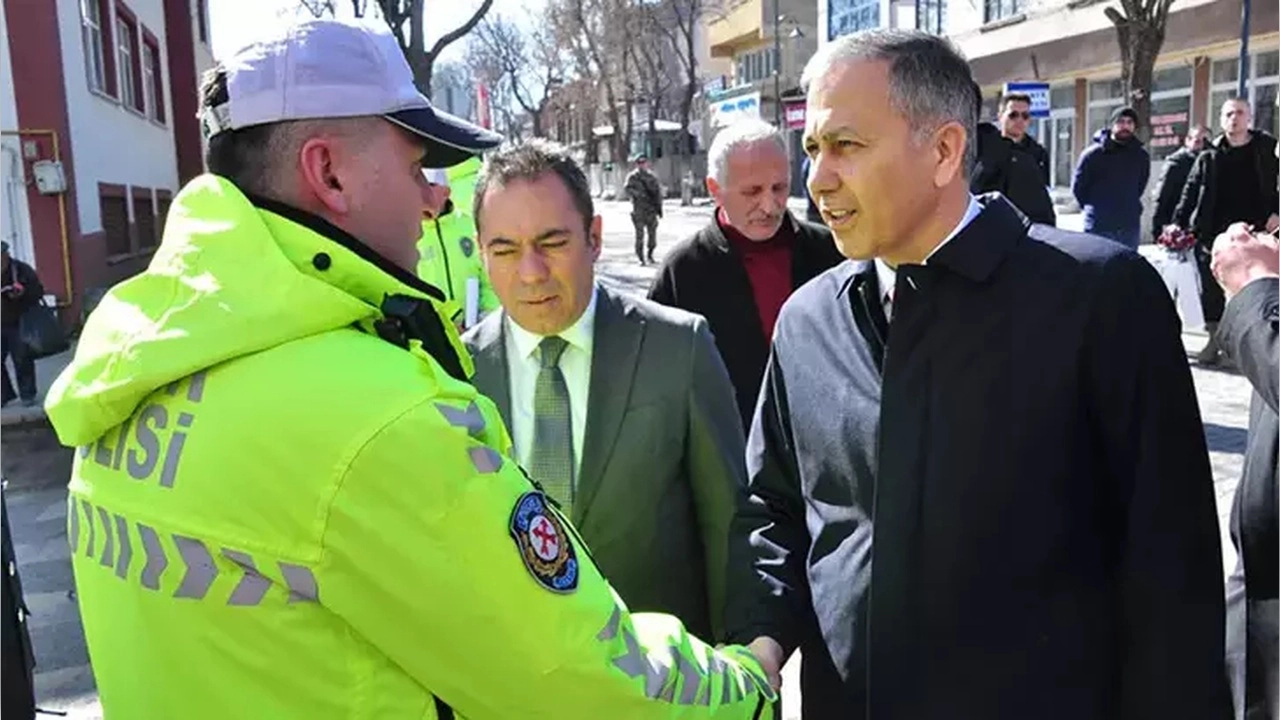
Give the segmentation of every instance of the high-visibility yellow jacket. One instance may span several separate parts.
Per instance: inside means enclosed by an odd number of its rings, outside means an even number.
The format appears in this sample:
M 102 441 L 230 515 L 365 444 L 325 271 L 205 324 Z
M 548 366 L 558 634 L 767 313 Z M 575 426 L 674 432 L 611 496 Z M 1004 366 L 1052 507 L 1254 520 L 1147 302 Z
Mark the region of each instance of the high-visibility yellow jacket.
M 88 319 L 73 361 L 48 393 L 47 412 L 62 442 L 78 447 L 70 487 L 68 534 L 88 649 L 107 719 L 434 718 L 442 701 L 464 718 L 751 718 L 767 710 L 772 697 L 759 666 L 741 646 L 714 651 L 667 615 L 632 615 L 599 573 L 575 532 L 511 460 L 509 437 L 493 404 L 466 381 L 472 367 L 430 287 L 392 267 L 325 221 L 264 200 L 255 205 L 223 178 L 196 178 L 174 200 L 161 246 L 147 270 L 113 288 Z
M 500 302 L 493 290 L 482 261 L 473 214 L 472 201 L 480 163 L 478 157 L 447 169 L 454 209 L 442 217 L 422 222 L 423 233 L 418 244 L 419 253 L 418 276 L 426 282 L 442 290 L 448 300 L 456 304 L 455 311 L 461 312 L 466 302 L 466 284 L 468 279 L 476 279 L 479 290 L 479 316 L 500 307 Z M 462 320 L 459 314 L 454 321 Z

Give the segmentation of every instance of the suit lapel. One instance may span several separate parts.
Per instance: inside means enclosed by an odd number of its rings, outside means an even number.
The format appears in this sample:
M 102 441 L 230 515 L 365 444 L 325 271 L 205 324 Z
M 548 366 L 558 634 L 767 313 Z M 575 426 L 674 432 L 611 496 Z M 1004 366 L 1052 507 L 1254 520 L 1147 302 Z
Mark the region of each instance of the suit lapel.
M 511 404 L 508 367 L 505 349 L 504 312 L 500 311 L 491 314 L 477 329 L 476 350 L 473 360 L 475 368 L 474 385 L 495 403 L 505 424 L 508 428 L 512 427 Z
M 579 527 L 597 492 L 619 434 L 628 404 L 644 332 L 644 320 L 638 313 L 629 310 L 620 298 L 600 286 L 596 311 L 585 437 L 576 498 L 573 510 L 573 520 Z

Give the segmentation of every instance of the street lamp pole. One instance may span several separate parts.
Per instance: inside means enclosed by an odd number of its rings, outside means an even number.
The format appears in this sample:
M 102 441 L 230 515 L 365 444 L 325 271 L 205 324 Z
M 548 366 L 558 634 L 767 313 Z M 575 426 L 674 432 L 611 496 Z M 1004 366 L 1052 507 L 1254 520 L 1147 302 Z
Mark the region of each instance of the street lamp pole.
M 774 51 L 773 62 L 775 121 L 775 126 L 780 128 L 782 124 L 782 109 L 780 93 L 780 67 L 781 63 L 780 42 L 780 17 L 779 0 L 773 0 L 773 47 Z

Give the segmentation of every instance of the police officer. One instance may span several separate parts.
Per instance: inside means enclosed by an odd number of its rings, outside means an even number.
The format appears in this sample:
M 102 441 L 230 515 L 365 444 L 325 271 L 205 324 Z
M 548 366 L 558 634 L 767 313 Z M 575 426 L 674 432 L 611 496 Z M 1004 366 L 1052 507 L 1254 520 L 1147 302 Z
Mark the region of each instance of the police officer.
M 412 75 L 390 30 L 358 21 L 309 20 L 275 31 L 229 57 L 201 88 L 210 173 L 194 179 L 176 196 L 161 245 L 147 270 L 111 289 L 86 323 L 74 360 L 51 389 L 46 410 L 62 442 L 79 447 L 70 484 L 68 533 L 85 634 L 105 715 L 124 718 L 432 718 L 749 718 L 767 711 L 774 694 L 755 658 L 738 645 L 715 651 L 666 615 L 631 615 L 600 574 L 573 528 L 512 460 L 511 441 L 493 405 L 467 381 L 473 367 L 442 310 L 444 294 L 414 277 L 421 218 L 432 197 L 422 169 L 451 166 L 497 144 L 499 137 L 433 109 L 413 85 Z
M 417 271 L 420 278 L 444 292 L 448 300 L 457 304 L 459 314 L 454 316 L 455 324 L 462 329 L 472 326 L 484 315 L 500 306 L 487 275 L 477 245 L 472 200 L 481 163 L 480 158 L 474 157 L 447 170 L 431 169 L 424 171 L 435 192 L 441 197 L 432 205 L 442 205 L 437 213 L 429 209 L 424 213 L 423 234 L 418 246 L 420 256 Z

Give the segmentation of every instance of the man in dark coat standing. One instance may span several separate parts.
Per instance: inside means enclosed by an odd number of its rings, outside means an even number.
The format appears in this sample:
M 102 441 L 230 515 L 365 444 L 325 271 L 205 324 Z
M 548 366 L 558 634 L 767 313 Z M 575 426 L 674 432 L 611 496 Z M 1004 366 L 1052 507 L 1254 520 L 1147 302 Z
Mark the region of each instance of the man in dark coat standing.
M 2 336 L 0 351 L 0 364 L 7 358 L 11 359 L 14 369 L 14 382 L 10 381 L 8 369 L 0 365 L 3 376 L 0 380 L 1 404 L 6 404 L 19 397 L 25 406 L 36 405 L 38 391 L 35 362 L 21 337 L 20 324 L 23 314 L 39 303 L 44 293 L 43 287 L 35 270 L 29 265 L 11 257 L 8 241 L 0 245 L 0 275 L 3 279 L 3 286 L 0 290 L 0 325 Z
M 1160 177 L 1155 193 L 1156 206 L 1153 214 L 1151 228 L 1153 240 L 1159 238 L 1164 228 L 1173 222 L 1174 214 L 1196 159 L 1203 150 L 1209 135 L 1208 129 L 1202 125 L 1193 125 L 1185 138 L 1183 147 L 1165 158 Z
M 1219 328 L 1222 349 L 1253 385 L 1246 456 L 1231 511 L 1230 530 L 1239 561 L 1227 584 L 1227 660 L 1238 720 L 1280 720 L 1280 550 L 1280 477 L 1277 460 L 1280 437 L 1280 421 L 1277 414 L 1280 374 L 1280 251 L 1273 236 L 1254 236 L 1240 223 L 1218 238 L 1214 246 L 1212 269 L 1229 298 Z
M 784 136 L 773 126 L 761 120 L 743 120 L 720 130 L 709 148 L 707 187 L 718 206 L 709 225 L 671 250 L 648 296 L 654 301 L 705 316 L 732 381 L 745 428 L 750 426 L 761 384 L 775 322 L 782 305 L 795 289 L 842 260 L 828 229 L 794 218 L 787 209 L 791 173 Z
M 827 653 L 803 656 L 804 717 L 868 720 L 1221 720 L 1231 713 L 1221 653 L 1224 643 L 1222 563 L 1211 473 L 1199 412 L 1172 302 L 1155 270 L 1136 253 L 1098 238 L 1028 223 L 1001 195 L 973 198 L 966 189 L 976 111 L 968 65 L 947 40 L 919 31 L 877 30 L 841 37 L 818 51 L 803 75 L 809 93 L 805 147 L 815 161 L 809 184 L 844 255 L 851 258 L 795 292 L 781 314 L 747 450 L 751 497 L 740 507 L 731 536 L 730 640 L 747 642 L 772 672 L 801 640 L 807 618 L 816 617 Z
M 1113 113 L 1110 127 L 1098 131 L 1094 137 L 1094 143 L 1082 153 L 1072 180 L 1072 192 L 1084 211 L 1084 230 L 1114 240 L 1135 250 L 1139 244 L 1143 197 L 1150 174 L 1150 156 L 1135 133 L 1138 114 L 1131 108 L 1123 107 Z
M 1040 174 L 1032 158 L 1026 153 L 1016 150 L 1008 140 L 1001 136 L 999 128 L 988 122 L 979 122 L 976 131 L 976 160 L 970 179 L 970 191 L 975 194 L 990 192 L 999 192 L 1032 221 L 1052 226 L 1056 226 L 1056 214 L 1047 187 L 1040 182 Z
M 1225 299 L 1221 288 L 1214 279 L 1210 267 L 1212 242 L 1234 222 L 1244 222 L 1271 233 L 1280 227 L 1280 195 L 1277 191 L 1277 140 L 1264 131 L 1250 129 L 1251 116 L 1248 101 L 1230 98 L 1222 105 L 1220 121 L 1223 133 L 1198 156 L 1185 185 L 1172 222 L 1195 233 L 1197 241 L 1196 256 L 1201 274 L 1202 305 L 1210 339 L 1197 355 L 1198 362 L 1210 366 L 1218 364 L 1222 350 L 1215 330 L 1223 312 Z

